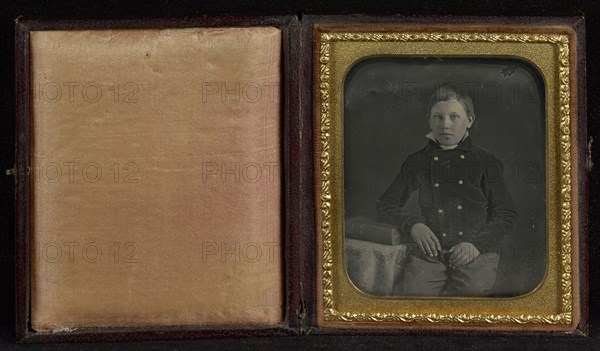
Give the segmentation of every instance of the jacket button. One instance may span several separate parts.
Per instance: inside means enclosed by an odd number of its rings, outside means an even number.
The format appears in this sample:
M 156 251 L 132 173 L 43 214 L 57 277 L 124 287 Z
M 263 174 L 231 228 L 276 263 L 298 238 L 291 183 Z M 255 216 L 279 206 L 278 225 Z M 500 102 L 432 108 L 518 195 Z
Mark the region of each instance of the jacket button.
M 439 159 L 440 158 L 436 156 L 432 159 L 434 159 L 434 161 L 438 161 Z
M 463 180 L 459 180 L 458 183 L 460 185 L 462 185 L 464 183 Z
M 438 213 L 441 214 L 445 213 L 444 212 L 443 209 L 438 209 Z
M 458 205 L 457 208 L 458 210 L 462 210 L 462 206 L 460 205 Z
M 465 159 L 465 157 L 462 153 L 460 156 L 461 159 Z
M 442 237 L 446 237 L 446 233 L 442 233 Z
M 439 187 L 439 183 L 434 183 L 434 187 Z
M 460 230 L 458 233 L 459 236 L 462 236 L 463 234 L 462 230 L 461 232 Z

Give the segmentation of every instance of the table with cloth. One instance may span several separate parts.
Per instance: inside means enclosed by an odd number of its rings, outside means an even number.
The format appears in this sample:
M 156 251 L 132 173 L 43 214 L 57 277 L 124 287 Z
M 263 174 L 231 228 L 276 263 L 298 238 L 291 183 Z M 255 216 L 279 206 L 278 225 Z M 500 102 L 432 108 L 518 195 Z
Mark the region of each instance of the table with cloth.
M 407 257 L 407 246 L 403 244 L 395 245 L 386 245 L 378 243 L 345 238 L 345 262 L 348 275 L 351 281 L 358 289 L 367 294 L 381 296 L 389 296 L 400 295 L 402 273 Z

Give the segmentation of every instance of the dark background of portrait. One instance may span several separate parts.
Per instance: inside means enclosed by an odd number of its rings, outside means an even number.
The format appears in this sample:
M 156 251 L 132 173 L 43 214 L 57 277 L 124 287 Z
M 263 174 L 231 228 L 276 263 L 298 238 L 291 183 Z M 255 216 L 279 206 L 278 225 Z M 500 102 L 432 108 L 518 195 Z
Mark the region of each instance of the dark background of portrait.
M 501 260 L 495 294 L 502 296 L 521 295 L 534 289 L 544 277 L 546 262 L 545 125 L 544 88 L 542 78 L 532 65 L 516 59 L 470 58 L 377 57 L 363 60 L 353 66 L 346 77 L 344 101 L 344 181 L 346 218 L 361 215 L 376 219 L 375 204 L 398 173 L 407 156 L 423 148 L 429 140 L 424 137 L 430 130 L 426 117 L 428 100 L 437 87 L 448 84 L 460 87 L 472 97 L 475 111 L 475 123 L 468 131 L 474 143 L 490 151 L 505 164 L 504 177 L 515 204 L 519 217 L 515 230 L 501 242 Z M 413 211 L 419 211 L 414 195 L 409 204 Z

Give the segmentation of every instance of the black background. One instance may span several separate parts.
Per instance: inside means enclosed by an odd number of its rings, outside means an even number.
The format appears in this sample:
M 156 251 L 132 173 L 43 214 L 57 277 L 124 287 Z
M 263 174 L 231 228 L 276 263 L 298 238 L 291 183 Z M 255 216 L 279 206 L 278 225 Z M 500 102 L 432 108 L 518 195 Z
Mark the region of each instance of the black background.
M 0 103 L 1 132 L 0 147 L 2 157 L 0 169 L 10 169 L 14 163 L 15 127 L 14 90 L 14 21 L 17 16 L 68 19 L 103 19 L 201 16 L 207 14 L 283 15 L 332 14 L 389 14 L 420 15 L 585 16 L 587 37 L 587 71 L 585 75 L 587 84 L 588 134 L 599 141 L 598 131 L 600 67 L 600 47 L 596 33 L 600 33 L 600 3 L 596 1 L 533 1 L 529 0 L 509 1 L 434 1 L 428 0 L 401 2 L 342 0 L 320 1 L 175 1 L 171 0 L 155 1 L 142 0 L 124 1 L 16 1 L 0 0 Z M 420 350 L 424 349 L 449 350 L 600 350 L 600 313 L 598 300 L 593 297 L 600 292 L 599 264 L 598 253 L 600 246 L 596 237 L 597 219 L 592 217 L 598 207 L 598 177 L 593 173 L 589 180 L 589 253 L 590 303 L 589 337 L 551 336 L 519 336 L 514 334 L 490 337 L 475 337 L 464 333 L 459 336 L 437 335 L 428 336 L 407 334 L 400 336 L 313 335 L 292 337 L 221 339 L 127 343 L 31 345 L 14 346 L 14 178 L 2 175 L 0 179 L 1 214 L 0 221 L 0 350 L 185 350 L 300 349 L 379 349 Z
M 346 218 L 360 215 L 376 219 L 375 203 L 397 175 L 407 156 L 423 148 L 429 140 L 424 137 L 430 130 L 426 117 L 429 97 L 437 87 L 446 84 L 457 86 L 471 96 L 474 105 L 475 121 L 469 132 L 474 144 L 491 151 L 505 166 L 504 178 L 514 201 L 519 218 L 515 230 L 502 241 L 500 247 L 501 261 L 499 267 L 500 272 L 494 292 L 499 296 L 516 296 L 532 291 L 544 277 L 546 265 L 545 139 L 544 84 L 541 76 L 534 67 L 521 60 L 489 58 L 409 58 L 380 57 L 366 59 L 353 66 L 346 77 L 344 95 L 344 165 L 345 213 Z M 415 195 L 409 205 L 415 214 L 419 214 Z

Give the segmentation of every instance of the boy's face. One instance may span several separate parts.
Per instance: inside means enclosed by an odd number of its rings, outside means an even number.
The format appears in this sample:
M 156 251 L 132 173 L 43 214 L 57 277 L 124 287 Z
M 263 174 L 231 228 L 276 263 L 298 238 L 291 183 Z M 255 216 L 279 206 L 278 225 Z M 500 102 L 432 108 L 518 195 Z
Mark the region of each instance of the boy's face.
M 456 145 L 462 140 L 468 128 L 470 128 L 473 123 L 473 118 L 468 116 L 462 104 L 456 100 L 449 100 L 447 101 L 441 101 L 437 103 L 432 107 L 429 119 L 430 128 L 439 144 L 446 146 Z

